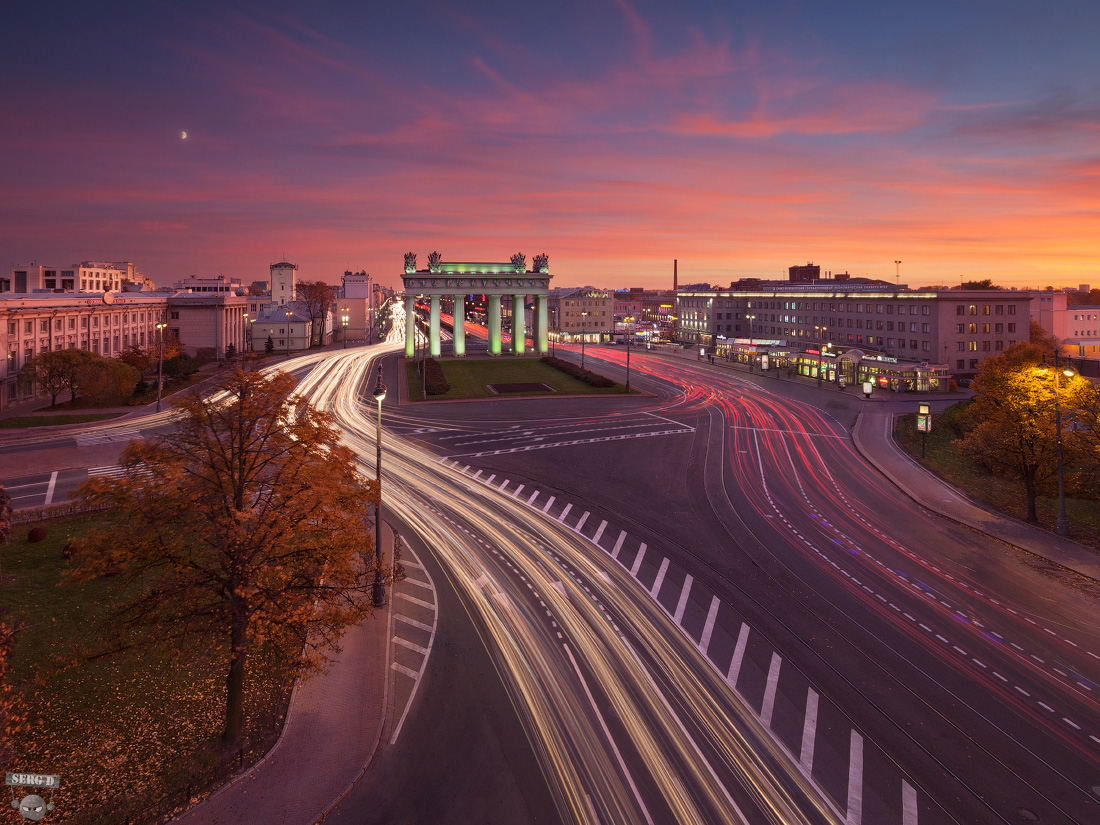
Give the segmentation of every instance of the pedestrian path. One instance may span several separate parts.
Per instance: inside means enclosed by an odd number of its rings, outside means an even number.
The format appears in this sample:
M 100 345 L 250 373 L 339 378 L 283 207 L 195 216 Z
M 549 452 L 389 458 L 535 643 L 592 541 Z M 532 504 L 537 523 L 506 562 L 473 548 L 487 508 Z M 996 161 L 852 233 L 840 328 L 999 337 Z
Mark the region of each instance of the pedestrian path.
M 281 737 L 266 757 L 213 795 L 173 821 L 182 825 L 228 825 L 233 822 L 259 825 L 310 825 L 324 818 L 363 775 L 380 745 L 395 694 L 394 678 L 418 680 L 425 667 L 436 622 L 434 585 L 416 556 L 404 547 L 402 560 L 409 577 L 392 588 L 390 603 L 344 634 L 339 654 L 327 672 L 298 684 L 294 692 Z M 399 625 L 410 619 L 431 628 L 425 645 Z M 396 717 L 403 719 L 415 693 L 403 688 L 404 703 L 392 706 Z M 395 540 L 390 526 L 383 524 L 383 542 L 392 547 Z M 418 652 L 396 641 L 396 637 L 418 645 Z M 416 678 L 405 674 L 404 669 L 417 674 Z
M 921 794 L 881 748 L 861 734 L 838 706 L 819 693 L 800 671 L 785 660 L 766 637 L 750 625 L 731 603 L 725 601 L 665 554 L 577 503 L 473 467 L 450 457 L 440 462 L 568 527 L 623 567 L 702 653 L 743 703 L 759 720 L 788 758 L 830 801 L 839 817 L 851 825 L 891 821 L 903 825 L 935 825 L 952 821 L 936 803 Z M 555 557 L 566 571 L 571 572 L 567 560 Z

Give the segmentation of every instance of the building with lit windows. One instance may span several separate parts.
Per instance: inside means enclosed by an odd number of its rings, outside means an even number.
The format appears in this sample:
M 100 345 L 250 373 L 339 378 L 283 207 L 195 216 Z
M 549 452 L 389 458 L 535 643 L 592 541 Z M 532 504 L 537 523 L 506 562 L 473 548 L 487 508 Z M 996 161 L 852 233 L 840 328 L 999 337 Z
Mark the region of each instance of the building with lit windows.
M 569 341 L 580 340 L 583 335 L 585 342 L 598 342 L 607 339 L 614 331 L 614 300 L 611 292 L 588 287 L 551 289 L 548 298 L 551 337 L 555 340 Z

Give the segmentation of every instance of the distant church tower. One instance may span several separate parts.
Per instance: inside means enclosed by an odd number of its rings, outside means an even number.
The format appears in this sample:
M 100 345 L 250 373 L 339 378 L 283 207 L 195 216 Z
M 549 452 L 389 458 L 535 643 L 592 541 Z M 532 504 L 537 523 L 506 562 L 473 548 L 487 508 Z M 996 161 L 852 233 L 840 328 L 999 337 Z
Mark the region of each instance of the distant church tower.
M 270 264 L 270 286 L 272 303 L 282 305 L 295 300 L 296 294 L 296 273 L 298 266 L 294 263 L 284 262 Z

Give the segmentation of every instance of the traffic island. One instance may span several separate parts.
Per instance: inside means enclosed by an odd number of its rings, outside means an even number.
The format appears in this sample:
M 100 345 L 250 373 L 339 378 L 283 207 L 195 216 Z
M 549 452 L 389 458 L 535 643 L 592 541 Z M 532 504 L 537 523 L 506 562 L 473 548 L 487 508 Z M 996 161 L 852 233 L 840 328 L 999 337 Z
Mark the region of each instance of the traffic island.
M 423 393 L 417 362 L 410 360 L 405 364 L 409 401 L 428 401 L 515 397 L 556 397 L 562 395 L 605 395 L 624 394 L 626 388 L 621 384 L 608 379 L 610 386 L 595 387 L 580 378 L 568 374 L 543 361 L 529 358 L 500 358 L 479 359 L 442 359 L 437 361 L 449 386 L 445 392 L 434 394 Z M 530 392 L 499 389 L 511 385 L 521 385 L 533 387 Z M 430 393 L 433 383 L 429 380 L 428 389 Z

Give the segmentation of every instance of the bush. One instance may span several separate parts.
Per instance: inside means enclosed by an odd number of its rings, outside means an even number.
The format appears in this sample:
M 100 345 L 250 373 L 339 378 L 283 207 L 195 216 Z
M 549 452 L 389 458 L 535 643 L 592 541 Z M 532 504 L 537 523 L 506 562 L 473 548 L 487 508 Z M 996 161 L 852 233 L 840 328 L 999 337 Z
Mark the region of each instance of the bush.
M 444 394 L 450 390 L 450 386 L 439 363 L 434 359 L 426 359 L 423 365 L 426 394 L 431 395 L 439 395 Z
M 33 528 L 29 531 L 27 539 L 29 543 L 38 543 L 44 541 L 47 537 L 47 530 L 43 527 L 39 526 Z
M 78 376 L 81 393 L 97 403 L 102 403 L 113 397 L 131 395 L 140 378 L 140 374 L 137 370 L 118 359 L 94 356 L 79 368 Z
M 164 374 L 173 377 L 185 377 L 191 375 L 197 371 L 200 365 L 197 359 L 193 358 L 184 352 L 172 358 L 165 360 L 163 367 Z
M 614 382 L 606 377 L 590 371 L 570 362 L 551 356 L 544 356 L 541 361 L 594 387 L 605 388 L 614 386 Z
M 62 550 L 62 557 L 65 559 L 71 559 L 75 555 L 81 551 L 81 544 L 77 539 L 69 538 L 64 546 Z

